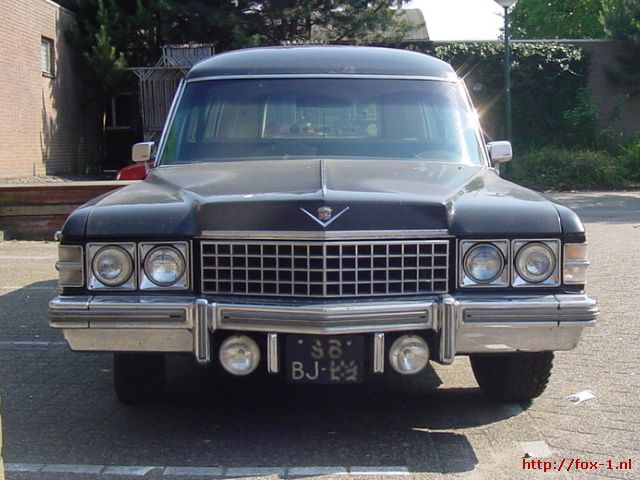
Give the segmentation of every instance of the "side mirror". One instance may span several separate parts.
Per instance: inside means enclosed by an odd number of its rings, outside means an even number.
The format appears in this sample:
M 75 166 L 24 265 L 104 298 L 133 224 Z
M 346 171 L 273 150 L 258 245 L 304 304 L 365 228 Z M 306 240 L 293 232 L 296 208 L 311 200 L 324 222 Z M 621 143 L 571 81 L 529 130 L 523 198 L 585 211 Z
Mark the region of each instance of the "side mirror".
M 488 142 L 487 147 L 490 158 L 493 164 L 498 164 L 507 162 L 511 160 L 513 156 L 512 147 L 510 141 L 496 141 L 494 142 Z
M 155 142 L 141 142 L 133 145 L 132 150 L 132 162 L 137 163 L 147 162 L 153 159 L 153 149 L 155 145 Z

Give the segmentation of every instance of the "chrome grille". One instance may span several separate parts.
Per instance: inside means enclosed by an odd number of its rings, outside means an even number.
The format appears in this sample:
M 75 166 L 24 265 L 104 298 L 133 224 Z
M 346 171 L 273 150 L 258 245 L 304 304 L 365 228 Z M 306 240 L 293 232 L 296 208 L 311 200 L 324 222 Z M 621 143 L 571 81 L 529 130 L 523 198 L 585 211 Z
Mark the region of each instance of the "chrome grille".
M 305 297 L 381 296 L 438 293 L 447 292 L 449 242 L 445 240 L 413 241 L 329 242 L 265 241 L 212 241 L 206 240 L 201 242 L 202 282 L 202 292 L 208 294 L 255 295 L 271 295 Z

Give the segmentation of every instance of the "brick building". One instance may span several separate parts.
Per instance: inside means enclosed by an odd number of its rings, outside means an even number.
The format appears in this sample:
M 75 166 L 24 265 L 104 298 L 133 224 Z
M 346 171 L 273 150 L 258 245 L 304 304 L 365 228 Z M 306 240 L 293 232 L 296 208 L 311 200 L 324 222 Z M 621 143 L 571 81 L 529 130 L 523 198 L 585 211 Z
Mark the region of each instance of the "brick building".
M 70 47 L 63 33 L 74 21 L 74 14 L 50 0 L 1 0 L 0 5 L 0 110 L 0 177 L 19 177 L 36 175 L 84 172 L 88 168 L 97 164 L 100 130 L 99 117 L 82 91 Z

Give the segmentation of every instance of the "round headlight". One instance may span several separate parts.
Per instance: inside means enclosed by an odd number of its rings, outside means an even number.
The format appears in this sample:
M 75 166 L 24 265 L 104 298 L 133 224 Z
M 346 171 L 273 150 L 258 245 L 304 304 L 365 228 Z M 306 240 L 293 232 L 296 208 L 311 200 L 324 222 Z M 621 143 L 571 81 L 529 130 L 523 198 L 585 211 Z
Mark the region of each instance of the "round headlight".
M 501 275 L 504 267 L 504 259 L 502 253 L 495 246 L 488 244 L 480 244 L 471 248 L 465 255 L 463 264 L 465 273 L 474 281 L 478 283 L 490 283 Z
M 555 256 L 551 249 L 546 245 L 541 243 L 530 243 L 520 249 L 516 256 L 515 264 L 517 272 L 525 281 L 532 283 L 539 283 L 544 281 L 550 277 L 555 270 L 556 262 Z
M 131 277 L 133 270 L 133 261 L 129 253 L 121 247 L 115 246 L 105 246 L 98 251 L 93 258 L 92 263 L 92 269 L 94 274 L 98 281 L 107 286 L 112 287 L 117 287 L 125 283 Z
M 181 279 L 185 272 L 185 262 L 184 258 L 180 252 L 174 248 L 169 246 L 159 246 L 151 250 L 147 255 L 144 262 L 144 270 L 148 278 L 157 285 L 165 287 L 173 285 Z

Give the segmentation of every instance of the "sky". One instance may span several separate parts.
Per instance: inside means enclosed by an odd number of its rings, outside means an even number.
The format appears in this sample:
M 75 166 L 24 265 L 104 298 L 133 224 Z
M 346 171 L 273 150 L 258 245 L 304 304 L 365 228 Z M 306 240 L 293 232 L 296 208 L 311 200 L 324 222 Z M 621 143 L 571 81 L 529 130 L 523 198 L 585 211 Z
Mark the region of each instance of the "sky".
M 494 0 L 413 0 L 404 8 L 421 8 L 426 21 L 430 39 L 435 40 L 493 40 L 497 38 L 504 21 L 502 16 L 503 10 Z

